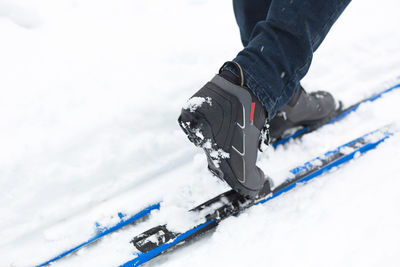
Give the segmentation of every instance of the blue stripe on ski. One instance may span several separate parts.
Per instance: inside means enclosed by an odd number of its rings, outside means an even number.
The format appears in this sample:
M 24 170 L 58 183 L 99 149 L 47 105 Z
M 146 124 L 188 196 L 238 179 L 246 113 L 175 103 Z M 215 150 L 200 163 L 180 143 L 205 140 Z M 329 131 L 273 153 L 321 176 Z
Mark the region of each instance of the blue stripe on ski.
M 308 175 L 296 182 L 283 188 L 272 196 L 269 197 L 257 203 L 257 204 L 261 204 L 266 202 L 286 192 L 291 190 L 299 184 L 303 183 L 323 174 L 323 173 L 327 172 L 333 168 L 341 165 L 353 159 L 357 153 L 363 154 L 377 147 L 381 143 L 394 134 L 390 132 L 386 132 L 382 138 L 372 143 L 368 143 L 348 154 L 336 160 Z M 326 156 L 340 152 L 341 148 L 345 147 L 357 142 L 362 139 L 377 132 L 378 131 L 374 131 L 369 133 L 362 137 L 356 139 L 344 145 L 343 145 L 332 151 L 327 152 L 325 155 Z M 298 173 L 312 165 L 312 161 L 320 159 L 316 158 L 306 163 L 302 166 L 292 169 L 291 171 L 294 175 Z
M 378 99 L 382 97 L 384 95 L 390 92 L 400 88 L 400 84 L 391 87 L 381 92 L 362 101 L 356 105 L 329 121 L 329 122 L 325 123 L 325 125 L 331 124 L 347 116 L 351 113 L 357 110 L 361 104 L 368 102 L 373 102 Z M 288 136 L 272 144 L 272 145 L 275 149 L 277 146 L 282 145 L 286 143 L 290 140 L 308 131 L 310 127 L 305 127 Z
M 341 114 L 330 121 L 326 124 L 330 124 L 338 120 L 357 110 L 361 104 L 368 102 L 373 102 L 378 99 L 382 97 L 384 95 L 390 92 L 400 88 L 400 84 L 398 84 L 385 90 L 360 102 L 360 103 L 356 105 L 342 114 Z
M 381 138 L 374 142 L 370 142 L 328 164 L 322 168 L 304 177 L 298 181 L 283 188 L 271 196 L 255 204 L 255 205 L 262 204 L 294 188 L 298 183 L 303 183 L 321 175 L 322 174 L 353 159 L 357 153 L 363 154 L 372 149 L 394 134 L 388 130 L 383 133 Z M 171 241 L 145 253 L 140 253 L 133 259 L 118 267 L 134 267 L 142 265 L 165 251 L 169 248 L 179 243 L 186 238 L 194 234 L 206 226 L 214 222 L 216 220 L 215 219 L 195 227 L 184 233 L 179 235 Z M 339 152 L 344 147 L 346 147 L 370 136 L 382 130 L 382 128 L 371 132 L 350 142 L 340 146 L 335 149 L 324 154 L 324 157 L 326 157 Z M 295 175 L 312 166 L 313 161 L 320 159 L 320 157 L 319 157 L 307 162 L 301 166 L 294 168 L 290 172 Z
M 181 234 L 171 241 L 160 246 L 147 252 L 143 253 L 138 253 L 136 258 L 133 259 L 119 266 L 120 267 L 134 267 L 139 266 L 155 257 L 160 254 L 164 251 L 173 246 L 179 243 L 183 240 L 212 223 L 217 219 L 213 219 L 198 226 L 182 234 Z
M 49 260 L 41 264 L 36 266 L 36 267 L 40 267 L 45 266 L 66 256 L 76 251 L 82 247 L 87 245 L 99 239 L 104 236 L 113 232 L 144 217 L 149 214 L 150 214 L 151 211 L 160 209 L 160 202 L 155 204 L 154 204 L 144 209 L 136 214 L 125 220 L 122 220 L 117 224 L 111 227 L 106 229 L 100 233 L 99 233 L 88 240 L 68 250 Z

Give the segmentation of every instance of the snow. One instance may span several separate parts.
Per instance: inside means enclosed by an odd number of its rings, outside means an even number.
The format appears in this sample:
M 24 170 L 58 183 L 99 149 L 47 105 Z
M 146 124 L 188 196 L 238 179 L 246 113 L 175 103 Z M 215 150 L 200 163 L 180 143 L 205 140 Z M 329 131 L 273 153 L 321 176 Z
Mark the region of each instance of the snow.
M 211 98 L 209 97 L 203 98 L 205 97 L 193 97 L 189 99 L 183 106 L 184 109 L 189 109 L 191 113 L 192 112 L 193 112 L 200 107 L 205 103 L 206 103 L 211 106 L 212 104 Z
M 203 144 L 202 148 L 203 148 L 207 151 L 214 166 L 218 168 L 220 165 L 222 159 L 230 158 L 230 154 L 225 151 L 222 149 L 221 148 L 217 149 L 216 144 L 214 143 L 209 139 Z
M 222 63 L 234 57 L 241 45 L 230 1 L 193 0 L 149 1 L 62 0 L 56 1 L 0 0 L 0 89 L 0 266 L 33 266 L 89 238 L 96 230 L 95 221 L 106 227 L 118 221 L 118 211 L 130 215 L 155 202 L 163 200 L 162 210 L 153 212 L 150 220 L 115 233 L 61 261 L 53 266 L 116 266 L 132 258 L 135 250 L 129 242 L 135 235 L 157 224 L 168 221 L 177 229 L 187 228 L 193 218 L 184 211 L 229 188 L 207 171 L 207 162 L 203 152 L 190 144 L 176 122 L 181 108 L 190 96 L 214 75 Z M 215 231 L 193 244 L 152 262 L 150 266 L 324 266 L 399 266 L 400 213 L 399 174 L 400 135 L 395 135 L 374 150 L 343 167 L 277 198 L 265 205 L 252 208 L 240 216 L 226 220 Z M 400 72 L 398 0 L 364 1 L 352 2 L 314 56 L 313 64 L 302 85 L 309 91 L 328 90 L 347 105 L 378 90 L 399 82 Z M 395 91 L 371 104 L 363 104 L 358 111 L 342 121 L 273 150 L 269 149 L 259 156 L 259 165 L 277 184 L 286 178 L 290 169 L 372 130 L 393 122 L 400 123 L 399 109 L 400 91 Z

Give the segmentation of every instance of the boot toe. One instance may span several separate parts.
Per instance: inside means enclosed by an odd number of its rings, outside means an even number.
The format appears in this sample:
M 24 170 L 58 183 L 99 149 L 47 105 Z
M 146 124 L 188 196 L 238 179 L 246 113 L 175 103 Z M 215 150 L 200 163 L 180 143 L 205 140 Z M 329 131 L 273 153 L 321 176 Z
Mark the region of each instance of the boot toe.
M 323 91 L 316 91 L 318 92 L 314 92 L 310 93 L 310 96 L 316 99 L 318 103 L 320 110 L 320 116 L 323 117 L 327 116 L 336 110 L 338 105 L 334 97 L 329 92 Z

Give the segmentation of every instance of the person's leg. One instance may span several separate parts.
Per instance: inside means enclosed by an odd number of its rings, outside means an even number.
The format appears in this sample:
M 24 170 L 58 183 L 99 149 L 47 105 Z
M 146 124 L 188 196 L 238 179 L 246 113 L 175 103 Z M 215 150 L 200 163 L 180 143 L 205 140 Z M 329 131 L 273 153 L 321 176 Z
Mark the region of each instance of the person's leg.
M 272 0 L 266 19 L 257 23 L 252 31 L 248 44 L 237 56 L 234 61 L 240 64 L 245 71 L 246 84 L 258 98 L 267 110 L 270 118 L 284 105 L 289 101 L 298 88 L 300 80 L 304 77 L 310 66 L 313 53 L 321 43 L 336 20 L 351 0 Z M 242 25 L 251 25 L 245 23 Z M 249 32 L 244 30 L 245 34 Z
M 272 0 L 233 0 L 233 7 L 236 20 L 239 27 L 241 39 L 244 47 L 248 45 L 251 36 L 256 24 L 260 21 L 264 21 L 266 19 L 270 5 Z
M 311 97 L 299 89 L 293 98 L 300 80 L 308 70 L 313 53 L 350 0 L 272 0 L 266 19 L 256 23 L 247 45 L 238 55 L 234 62 L 228 62 L 223 65 L 219 73 L 192 96 L 183 108 L 178 121 L 191 142 L 204 149 L 208 162 L 209 169 L 216 175 L 227 182 L 235 191 L 244 196 L 254 198 L 268 195 L 272 190 L 270 180 L 256 164 L 259 141 L 268 140 L 271 135 L 268 130 L 269 120 L 283 105 L 287 104 L 283 112 L 296 120 L 284 121 L 284 124 L 295 125 L 300 122 L 318 119 L 312 115 L 334 110 L 320 103 L 321 94 Z M 246 39 L 249 30 L 245 30 L 244 39 Z M 276 128 L 273 123 L 270 128 Z

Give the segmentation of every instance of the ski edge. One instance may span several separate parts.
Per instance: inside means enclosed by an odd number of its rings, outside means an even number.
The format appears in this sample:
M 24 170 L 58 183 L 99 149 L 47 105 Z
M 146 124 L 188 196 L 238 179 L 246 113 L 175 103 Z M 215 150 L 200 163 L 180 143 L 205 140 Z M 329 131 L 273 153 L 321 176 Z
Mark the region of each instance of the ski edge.
M 98 240 L 104 236 L 116 231 L 143 218 L 148 215 L 154 210 L 159 210 L 161 202 L 159 202 L 149 206 L 130 217 L 124 220 L 122 220 L 118 223 L 106 229 L 95 235 L 86 241 L 81 243 L 70 249 L 61 253 L 58 255 L 45 262 L 35 266 L 36 267 L 42 267 L 54 262 L 75 252 L 81 248 L 90 244 Z

